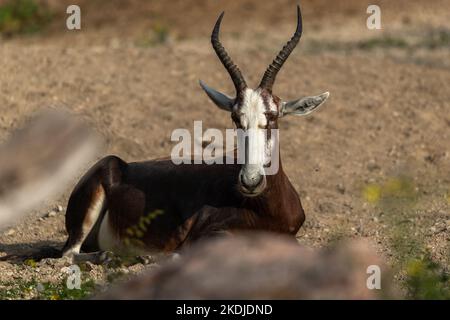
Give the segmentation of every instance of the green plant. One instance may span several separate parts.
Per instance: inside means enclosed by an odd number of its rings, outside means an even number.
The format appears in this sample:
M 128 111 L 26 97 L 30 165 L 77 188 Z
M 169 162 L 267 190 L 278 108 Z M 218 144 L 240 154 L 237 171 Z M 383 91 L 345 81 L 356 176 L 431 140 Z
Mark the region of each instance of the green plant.
M 39 31 L 49 23 L 52 15 L 46 6 L 38 3 L 34 0 L 10 0 L 0 6 L 0 33 L 6 36 L 11 36 L 16 34 L 33 33 Z
M 408 298 L 415 299 L 450 299 L 450 282 L 448 274 L 442 271 L 441 267 L 430 259 L 428 255 L 423 258 L 412 260 L 408 264 L 406 276 L 406 286 Z
M 406 291 L 408 299 L 450 299 L 450 283 L 444 267 L 438 263 L 432 260 L 425 246 L 425 238 L 419 228 L 424 227 L 422 223 L 414 223 L 417 213 L 417 207 L 421 199 L 413 179 L 404 175 L 390 178 L 380 184 L 371 183 L 363 188 L 363 197 L 365 201 L 374 205 L 383 213 L 382 219 L 390 227 L 386 230 L 392 252 L 395 252 L 396 270 L 404 280 L 401 284 Z
M 422 40 L 422 45 L 430 49 L 435 49 L 443 47 L 450 47 L 450 31 L 448 30 L 443 29 L 441 30 L 434 30 L 428 34 L 428 36 L 424 38 L 423 42 Z
M 142 47 L 151 47 L 167 43 L 167 42 L 169 38 L 169 28 L 165 25 L 161 23 L 158 23 L 153 26 L 151 31 L 150 34 L 143 37 L 138 40 L 137 39 L 136 45 Z
M 147 228 L 154 219 L 159 215 L 163 214 L 163 210 L 155 210 L 148 214 L 140 217 L 138 223 L 130 227 L 125 230 L 126 236 L 124 239 L 124 244 L 127 246 L 131 246 L 140 247 L 144 246 L 142 239 L 144 235 L 147 230 Z
M 39 283 L 35 280 L 29 281 L 19 281 L 4 283 L 0 283 L 0 300 L 11 299 L 22 299 L 31 297 L 34 299 L 57 300 L 72 300 L 83 299 L 93 295 L 97 290 L 97 286 L 93 280 L 89 279 L 82 281 L 80 289 L 68 289 L 66 283 L 66 279 L 58 283 Z
M 367 40 L 361 41 L 356 44 L 357 48 L 365 50 L 370 50 L 376 48 L 404 48 L 408 47 L 408 43 L 403 39 L 401 38 L 397 38 L 389 36 L 383 36 L 385 37 L 374 38 Z

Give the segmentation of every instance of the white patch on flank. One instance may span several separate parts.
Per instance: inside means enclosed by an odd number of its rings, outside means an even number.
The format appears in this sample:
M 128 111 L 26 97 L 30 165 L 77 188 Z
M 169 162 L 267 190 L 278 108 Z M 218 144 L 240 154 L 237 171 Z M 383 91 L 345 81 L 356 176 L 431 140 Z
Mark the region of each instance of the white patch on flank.
M 100 226 L 98 237 L 98 241 L 99 247 L 102 251 L 114 251 L 118 248 L 119 244 L 119 240 L 115 237 L 114 233 L 109 221 L 109 213 L 108 210 L 105 214 Z
M 109 210 L 105 214 L 100 226 L 98 237 L 98 243 L 100 250 L 105 251 L 110 251 L 116 254 L 121 255 L 139 255 L 156 254 L 160 252 L 157 250 L 151 250 L 147 248 L 139 247 L 135 246 L 132 244 L 127 245 L 116 234 L 113 228 L 109 219 Z

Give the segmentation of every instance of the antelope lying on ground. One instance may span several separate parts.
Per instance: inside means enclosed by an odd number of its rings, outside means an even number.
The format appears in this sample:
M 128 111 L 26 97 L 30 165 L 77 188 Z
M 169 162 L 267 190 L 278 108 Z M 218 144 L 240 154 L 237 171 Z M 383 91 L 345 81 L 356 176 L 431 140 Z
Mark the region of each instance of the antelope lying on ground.
M 127 249 L 128 240 L 139 232 L 130 232 L 134 226 L 141 225 L 139 242 L 145 252 L 172 252 L 197 239 L 228 231 L 243 229 L 264 230 L 295 235 L 306 218 L 298 194 L 283 171 L 280 159 L 277 174 L 265 175 L 265 166 L 269 161 L 262 156 L 259 163 L 251 163 L 246 160 L 244 164 L 185 164 L 175 165 L 170 159 L 128 163 L 115 156 L 109 156 L 102 159 L 87 172 L 72 192 L 67 206 L 66 225 L 69 237 L 63 249 L 63 255 L 70 256 L 79 255 L 81 250 L 91 252 L 98 250 L 120 252 Z M 297 7 L 297 28 L 290 41 L 286 44 L 266 71 L 257 90 L 248 88 L 242 75 L 219 41 L 219 31 L 223 13 L 219 17 L 212 32 L 211 41 L 216 54 L 230 75 L 236 90 L 236 98 L 230 98 L 200 82 L 210 99 L 220 108 L 229 112 L 236 127 L 243 131 L 256 130 L 258 134 L 249 136 L 250 141 L 245 146 L 245 154 L 265 155 L 274 142 L 269 130 L 278 128 L 277 119 L 288 114 L 307 115 L 326 100 L 328 93 L 288 102 L 283 102 L 271 92 L 278 72 L 299 41 L 302 33 L 301 9 Z M 155 217 L 147 224 L 141 226 L 148 214 L 160 209 L 162 214 Z

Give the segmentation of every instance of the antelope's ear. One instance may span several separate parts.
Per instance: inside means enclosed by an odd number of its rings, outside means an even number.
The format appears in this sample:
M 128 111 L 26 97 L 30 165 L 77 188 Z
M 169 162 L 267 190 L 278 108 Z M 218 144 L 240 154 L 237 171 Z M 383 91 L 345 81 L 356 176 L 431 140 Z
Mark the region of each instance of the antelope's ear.
M 325 102 L 325 101 L 329 96 L 329 92 L 326 92 L 316 96 L 311 96 L 287 102 L 283 102 L 281 110 L 281 116 L 292 114 L 302 116 L 309 114 Z
M 227 111 L 231 111 L 233 107 L 234 103 L 234 99 L 230 98 L 227 96 L 213 89 L 200 80 L 199 82 L 201 86 L 208 96 L 219 108 Z

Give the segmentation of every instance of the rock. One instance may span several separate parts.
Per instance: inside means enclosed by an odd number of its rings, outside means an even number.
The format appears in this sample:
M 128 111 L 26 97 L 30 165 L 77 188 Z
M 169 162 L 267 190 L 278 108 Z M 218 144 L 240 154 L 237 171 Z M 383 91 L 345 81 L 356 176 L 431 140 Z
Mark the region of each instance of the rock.
M 153 256 L 149 255 L 142 255 L 137 257 L 137 260 L 144 265 L 148 265 L 150 264 L 155 263 L 155 258 Z
M 433 234 L 437 234 L 446 230 L 447 228 L 446 224 L 442 222 L 443 223 L 437 223 L 433 226 L 430 229 L 431 233 Z
M 47 214 L 47 217 L 55 217 L 57 213 L 55 213 L 57 212 L 53 210 L 51 211 Z
M 344 194 L 346 190 L 344 185 L 340 183 L 340 184 L 337 185 L 336 188 L 339 193 Z
M 7 236 L 11 236 L 14 235 L 16 231 L 13 229 L 9 229 L 9 230 L 5 232 L 6 237 Z
M 369 245 L 362 241 L 341 244 L 332 248 L 314 250 L 299 245 L 294 238 L 266 233 L 254 233 L 213 239 L 198 243 L 183 252 L 178 259 L 167 261 L 158 268 L 153 269 L 100 295 L 97 299 L 374 299 L 382 296 L 395 297 L 394 292 L 391 288 L 391 274 Z M 383 283 L 381 290 L 367 290 L 367 267 L 371 265 L 376 265 L 381 268 Z
M 46 266 L 44 265 L 50 266 L 55 269 L 60 269 L 64 267 L 72 265 L 72 258 L 65 256 L 64 257 L 58 258 L 45 258 L 40 260 L 39 265 L 42 266 Z
M 56 209 L 58 212 L 62 212 L 63 211 L 63 207 L 60 205 L 59 204 L 56 208 Z
M 430 163 L 435 163 L 436 159 L 436 156 L 434 155 L 429 154 L 425 156 L 424 159 L 426 161 Z
M 370 171 L 372 171 L 380 169 L 380 166 L 378 165 L 374 159 L 373 159 L 369 160 L 369 161 L 367 165 L 367 169 Z
M 36 287 L 36 290 L 40 293 L 44 292 L 45 290 L 45 288 L 42 283 L 38 283 Z
M 89 272 L 95 269 L 96 267 L 96 265 L 88 261 L 86 261 L 84 266 L 86 270 L 87 271 Z

